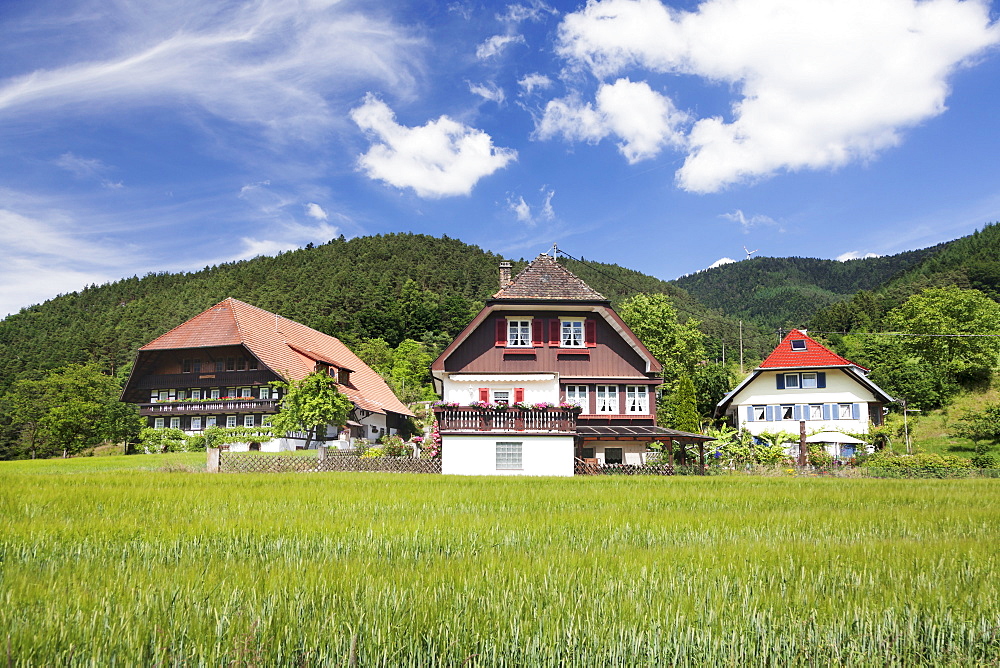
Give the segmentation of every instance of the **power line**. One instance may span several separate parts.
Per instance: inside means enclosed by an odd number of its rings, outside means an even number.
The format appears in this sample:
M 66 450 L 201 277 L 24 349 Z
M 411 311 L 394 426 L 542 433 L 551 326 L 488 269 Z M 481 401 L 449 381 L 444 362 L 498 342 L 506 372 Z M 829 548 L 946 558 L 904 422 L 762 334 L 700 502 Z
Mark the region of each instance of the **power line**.
M 848 332 L 844 331 L 834 332 L 816 332 L 809 329 L 809 334 L 823 334 L 828 335 L 832 334 L 843 335 L 882 336 L 919 337 L 956 337 L 960 338 L 971 337 L 1000 337 L 1000 334 L 970 334 L 966 333 L 954 334 L 936 334 L 893 332 Z

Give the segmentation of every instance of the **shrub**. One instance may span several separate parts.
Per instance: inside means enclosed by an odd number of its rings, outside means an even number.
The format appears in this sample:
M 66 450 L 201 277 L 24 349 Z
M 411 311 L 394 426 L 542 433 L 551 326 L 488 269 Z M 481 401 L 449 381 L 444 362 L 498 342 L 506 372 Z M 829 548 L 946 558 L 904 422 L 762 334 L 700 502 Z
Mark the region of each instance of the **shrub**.
M 808 449 L 808 461 L 811 466 L 818 468 L 826 468 L 832 465 L 833 461 L 833 457 L 825 449 L 822 445 L 816 444 L 811 444 Z
M 186 436 L 182 430 L 170 428 L 152 428 L 148 427 L 142 429 L 139 434 L 140 446 L 145 452 L 150 453 L 176 452 L 185 450 L 185 444 Z

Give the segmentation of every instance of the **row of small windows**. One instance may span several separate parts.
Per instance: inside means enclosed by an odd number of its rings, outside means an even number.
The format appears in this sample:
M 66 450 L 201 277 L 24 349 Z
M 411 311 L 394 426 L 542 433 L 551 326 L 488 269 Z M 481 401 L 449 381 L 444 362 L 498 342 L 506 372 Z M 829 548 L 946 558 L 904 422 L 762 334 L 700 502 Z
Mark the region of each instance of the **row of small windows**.
M 746 407 L 746 418 L 747 422 L 764 421 L 770 422 L 774 421 L 831 420 L 859 420 L 861 416 L 861 405 L 857 403 L 836 403 L 832 404 L 761 405 Z
M 251 357 L 249 358 L 245 357 L 229 356 L 231 357 L 222 358 L 215 360 L 210 360 L 207 364 L 207 368 L 216 372 L 229 371 L 237 371 L 258 370 L 258 359 Z M 202 360 L 198 358 L 188 358 L 182 360 L 182 373 L 201 373 L 203 370 Z
M 188 400 L 195 401 L 214 400 L 226 398 L 238 398 L 268 400 L 280 399 L 278 390 L 268 386 L 248 387 L 172 389 L 154 390 L 151 394 L 150 403 L 173 401 L 183 401 Z
M 585 412 L 620 414 L 648 414 L 650 410 L 648 387 L 643 385 L 625 385 L 623 393 L 619 385 L 566 385 L 563 389 L 566 402 L 578 405 Z M 480 401 L 508 405 L 512 402 L 523 403 L 525 396 L 524 388 L 501 388 L 497 389 L 481 388 L 479 392 Z M 591 408 L 590 399 L 592 388 L 596 404 Z M 624 407 L 621 405 L 624 398 Z
M 529 348 L 542 346 L 545 342 L 545 320 L 537 318 L 533 319 L 508 318 L 497 320 L 496 345 L 511 348 Z M 563 348 L 583 348 L 596 346 L 596 321 L 581 318 L 570 319 L 548 319 L 548 345 Z
M 780 390 L 789 389 L 821 389 L 826 387 L 826 372 L 797 372 L 795 373 L 785 373 L 776 375 L 776 388 Z
M 198 431 L 217 426 L 234 427 L 241 426 L 245 427 L 270 426 L 271 415 L 261 415 L 248 414 L 241 416 L 234 415 L 222 416 L 206 416 L 174 417 L 166 418 L 160 417 L 154 418 L 153 427 L 159 429 L 168 428 L 190 431 Z

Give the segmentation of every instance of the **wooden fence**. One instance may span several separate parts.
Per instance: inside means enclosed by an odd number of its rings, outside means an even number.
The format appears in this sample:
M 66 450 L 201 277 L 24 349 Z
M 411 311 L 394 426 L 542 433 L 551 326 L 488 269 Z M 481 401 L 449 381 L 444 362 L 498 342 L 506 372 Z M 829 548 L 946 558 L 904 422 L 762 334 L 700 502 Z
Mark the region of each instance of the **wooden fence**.
M 241 473 L 336 472 L 441 473 L 441 460 L 406 457 L 363 457 L 353 452 L 326 451 L 315 456 L 236 452 L 219 452 L 217 472 Z M 209 471 L 213 471 L 212 460 L 212 453 L 209 452 Z

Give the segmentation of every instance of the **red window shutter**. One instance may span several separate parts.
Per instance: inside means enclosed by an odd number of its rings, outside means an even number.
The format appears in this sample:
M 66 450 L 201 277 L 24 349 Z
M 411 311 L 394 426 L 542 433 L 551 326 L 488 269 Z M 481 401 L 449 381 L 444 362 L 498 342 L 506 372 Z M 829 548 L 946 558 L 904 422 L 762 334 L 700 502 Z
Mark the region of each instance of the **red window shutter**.
M 479 388 L 479 400 L 483 402 L 489 402 L 490 393 L 488 388 Z
M 523 403 L 524 399 L 524 392 L 525 392 L 524 388 L 514 388 L 514 401 L 517 403 Z
M 544 320 L 536 318 L 532 320 L 532 343 L 533 347 L 539 347 L 543 345 L 544 335 Z
M 560 333 L 561 325 L 559 319 L 551 319 L 550 322 L 549 332 L 550 346 L 560 346 Z
M 585 336 L 585 342 L 587 347 L 596 347 L 596 321 L 588 319 L 584 322 Z
M 501 318 L 496 321 L 496 346 L 505 346 L 507 338 L 507 319 Z

